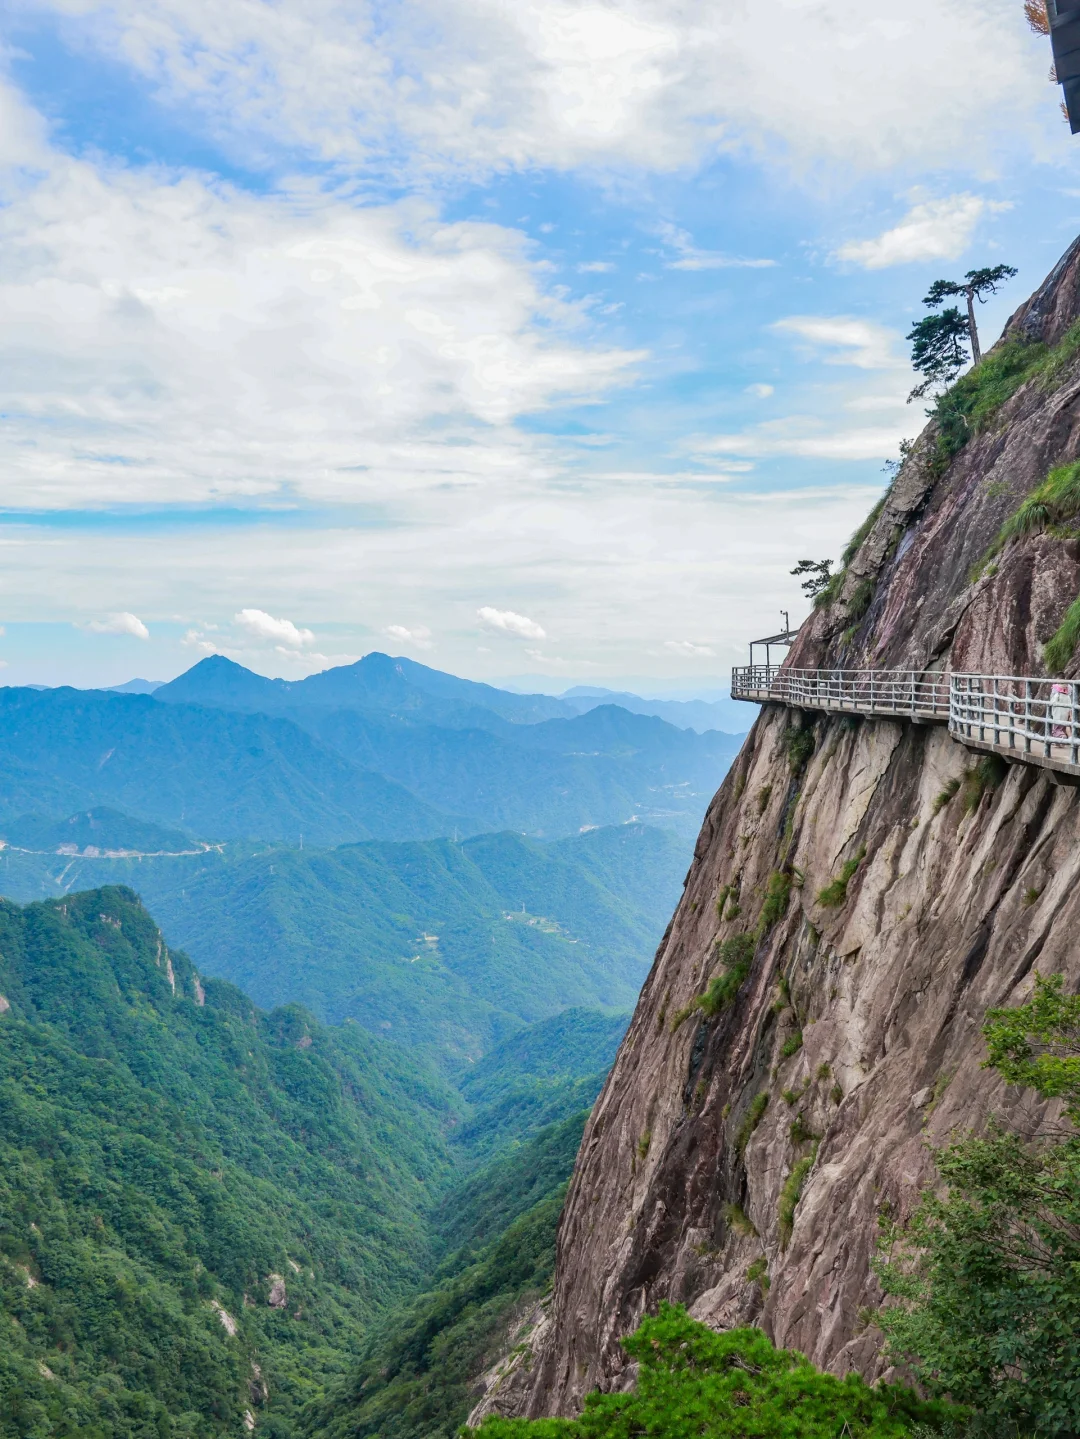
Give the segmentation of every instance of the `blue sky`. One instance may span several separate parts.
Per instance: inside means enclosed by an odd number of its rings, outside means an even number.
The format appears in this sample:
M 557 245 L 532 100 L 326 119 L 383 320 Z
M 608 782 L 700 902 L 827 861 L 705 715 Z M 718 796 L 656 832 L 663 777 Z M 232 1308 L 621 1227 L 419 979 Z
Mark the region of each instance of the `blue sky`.
M 903 8 L 844 0 L 709 0 L 414 0 L 410 3 L 8 0 L 0 60 L 0 384 L 1 677 L 8 683 L 115 683 L 136 674 L 168 678 L 215 649 L 264 672 L 296 676 L 382 648 L 478 678 L 537 673 L 553 686 L 651 675 L 657 685 L 712 687 L 752 634 L 803 608 L 790 568 L 798 558 L 835 556 L 883 486 L 882 465 L 920 425 L 902 342 L 930 280 L 1005 260 L 1021 274 L 980 316 L 988 340 L 1080 230 L 1078 151 L 1058 113 L 1045 42 L 1027 32 L 1019 0 L 908 0 Z

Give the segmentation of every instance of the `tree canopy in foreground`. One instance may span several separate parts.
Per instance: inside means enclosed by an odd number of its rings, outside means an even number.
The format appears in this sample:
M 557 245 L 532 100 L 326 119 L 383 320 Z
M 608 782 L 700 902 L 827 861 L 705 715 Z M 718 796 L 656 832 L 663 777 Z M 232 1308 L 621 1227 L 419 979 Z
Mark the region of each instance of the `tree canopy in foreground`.
M 942 1404 L 920 1401 L 911 1390 L 895 1385 L 870 1386 L 854 1373 L 841 1379 L 819 1371 L 800 1354 L 776 1349 L 761 1330 L 746 1328 L 717 1333 L 690 1318 L 684 1308 L 662 1304 L 658 1316 L 645 1318 L 636 1333 L 622 1342 L 629 1358 L 641 1367 L 633 1393 L 589 1395 L 581 1419 L 513 1420 L 490 1417 L 477 1429 L 462 1431 L 486 1439 L 627 1439 L 644 1434 L 654 1439 L 726 1439 L 749 1435 L 757 1439 L 835 1439 L 842 1433 L 865 1439 L 899 1439 L 914 1432 L 940 1431 L 955 1413 Z

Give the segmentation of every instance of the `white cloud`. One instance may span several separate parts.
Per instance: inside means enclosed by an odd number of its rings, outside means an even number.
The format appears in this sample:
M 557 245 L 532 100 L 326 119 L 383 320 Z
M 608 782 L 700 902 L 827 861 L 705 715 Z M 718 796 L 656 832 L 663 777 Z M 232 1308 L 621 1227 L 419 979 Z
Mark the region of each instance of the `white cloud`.
M 665 640 L 664 648 L 685 658 L 715 657 L 715 650 L 709 646 L 684 640 Z
M 597 261 L 580 263 L 577 267 L 578 273 L 605 273 L 612 272 L 615 268 L 614 264 L 609 262 Z
M 488 605 L 477 610 L 477 615 L 484 624 L 495 629 L 524 638 L 536 640 L 545 640 L 547 635 L 544 629 L 532 619 L 509 610 L 499 610 Z
M 666 269 L 694 271 L 735 268 L 771 268 L 776 266 L 775 260 L 731 257 L 720 253 L 701 250 L 694 245 L 692 238 L 687 232 L 667 222 L 661 222 L 657 227 L 657 232 L 668 246 L 676 252 L 678 259 L 664 261 Z
M 295 654 L 314 642 L 315 636 L 311 630 L 298 627 L 287 619 L 274 617 L 264 611 L 254 608 L 245 608 L 234 616 L 234 621 L 249 637 L 263 641 L 268 641 Z
M 96 619 L 86 623 L 81 627 L 92 633 L 111 635 L 124 635 L 134 637 L 144 641 L 150 639 L 150 633 L 146 625 L 135 615 L 129 612 L 114 612 L 105 619 Z
M 839 352 L 827 356 L 828 363 L 856 366 L 860 368 L 894 368 L 899 363 L 893 350 L 894 334 L 884 326 L 851 317 L 792 316 L 775 322 L 771 328 L 794 335 L 816 349 L 824 348 Z
M 688 446 L 698 455 L 729 454 L 754 457 L 793 456 L 822 459 L 861 460 L 895 457 L 900 442 L 910 430 L 910 423 L 886 427 L 825 430 L 811 417 L 793 417 L 785 420 L 755 427 L 743 433 L 717 436 L 691 441 Z
M 915 204 L 899 224 L 870 240 L 846 243 L 836 251 L 835 257 L 869 269 L 878 269 L 900 264 L 939 258 L 957 258 L 967 248 L 979 219 L 988 211 L 997 212 L 1011 208 L 1010 204 L 989 202 L 978 196 L 965 193 Z
M 767 383 L 754 383 L 745 387 L 745 393 L 756 398 L 767 398 L 775 392 L 775 387 Z
M 674 0 L 531 0 L 298 0 L 272 5 L 222 5 L 211 0 L 50 0 L 81 31 L 80 38 L 147 75 L 167 97 L 200 107 L 217 129 L 256 150 L 259 141 L 300 149 L 336 165 L 360 166 L 376 154 L 413 169 L 479 171 L 496 167 L 611 165 L 673 169 L 721 148 L 764 149 L 866 169 L 887 169 L 910 162 L 949 168 L 999 156 L 1004 145 L 1031 147 L 1036 109 L 1045 107 L 1045 57 L 1024 43 L 1015 5 L 999 0 L 975 8 L 961 0 L 907 0 L 902 9 L 851 5 L 850 0 L 725 0 L 724 4 L 685 6 Z M 887 55 L 888 83 L 882 83 L 882 57 Z
M 443 223 L 427 204 L 368 205 L 305 185 L 286 193 L 250 194 L 197 176 L 108 168 L 52 154 L 45 165 L 10 179 L 0 210 L 0 405 L 5 415 L 0 450 L 8 506 L 57 507 L 75 504 L 204 503 L 282 495 L 385 504 L 396 494 L 448 482 L 483 485 L 532 467 L 545 442 L 516 428 L 517 417 L 576 400 L 592 401 L 627 380 L 643 353 L 590 345 L 586 310 L 556 295 L 520 232 L 477 222 Z
M 225 650 L 250 667 L 304 672 L 307 661 L 287 661 L 268 646 L 243 649 L 229 640 L 231 617 L 248 596 L 257 595 L 270 615 L 309 616 L 320 639 L 333 620 L 334 649 L 359 654 L 376 647 L 369 626 L 394 595 L 410 607 L 398 613 L 438 614 L 440 668 L 494 678 L 506 674 L 506 644 L 548 650 L 543 641 L 515 640 L 495 627 L 479 634 L 474 595 L 479 574 L 502 608 L 539 619 L 533 586 L 543 583 L 543 627 L 558 637 L 557 655 L 575 665 L 592 660 L 606 676 L 639 674 L 647 654 L 659 674 L 744 662 L 744 639 L 770 630 L 781 606 L 799 615 L 803 598 L 788 571 L 803 554 L 833 554 L 867 514 L 885 486 L 874 466 L 852 469 L 831 461 L 829 483 L 757 492 L 734 480 L 667 487 L 648 479 L 559 492 L 556 503 L 547 491 L 433 491 L 418 523 L 373 529 L 342 525 L 254 526 L 239 539 L 234 523 L 202 526 L 196 543 L 187 527 L 166 527 L 150 546 L 141 530 L 96 532 L 92 545 L 81 534 L 26 522 L 17 526 L 18 545 L 4 545 L 8 634 L 20 622 L 66 620 L 93 593 L 104 607 L 170 616 L 196 595 L 199 613 L 184 621 L 198 637 L 188 655 Z M 717 658 L 684 656 L 664 645 L 669 638 L 714 648 Z M 54 674 L 34 674 L 47 684 L 63 682 L 61 661 Z M 162 623 L 153 625 L 152 645 L 168 643 Z M 207 629 L 206 618 L 227 622 L 218 633 Z M 13 528 L 0 524 L 0 541 L 12 538 Z M 700 632 L 701 615 L 709 615 L 707 634 Z
M 180 641 L 182 646 L 195 649 L 205 656 L 221 652 L 219 646 L 214 642 L 208 639 L 199 629 L 192 627 L 185 632 Z
M 387 636 L 420 649 L 427 650 L 432 648 L 433 644 L 430 629 L 425 626 L 418 626 L 408 627 L 395 624 L 386 626 L 385 632 Z

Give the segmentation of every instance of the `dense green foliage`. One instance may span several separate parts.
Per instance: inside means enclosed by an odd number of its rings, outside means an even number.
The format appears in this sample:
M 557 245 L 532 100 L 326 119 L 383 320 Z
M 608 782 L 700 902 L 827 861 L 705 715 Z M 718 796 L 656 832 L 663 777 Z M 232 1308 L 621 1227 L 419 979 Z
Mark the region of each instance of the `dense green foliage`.
M 237 1434 L 245 1408 L 262 1408 L 261 1432 L 286 1437 L 299 1406 L 328 1379 L 345 1370 L 369 1320 L 422 1279 L 432 1253 L 422 1216 L 450 1170 L 442 1133 L 462 1104 L 432 1073 L 353 1026 L 333 1033 L 294 1005 L 263 1016 L 231 985 L 199 979 L 184 955 L 166 949 L 152 920 L 129 891 L 110 888 L 26 908 L 0 906 L 0 1166 L 0 1435 L 132 1436 Z
M 607 1015 L 594 1010 L 570 1009 L 515 1033 L 458 1076 L 458 1089 L 473 1109 L 470 1117 L 452 1136 L 453 1147 L 473 1159 L 484 1157 L 533 1132 L 590 1108 L 601 1088 L 627 1024 L 628 1015 Z M 569 1174 L 572 1158 L 561 1178 Z
M 543 1292 L 552 1271 L 556 1222 L 586 1116 L 566 1109 L 581 1092 L 596 1093 L 626 1020 L 580 1010 L 516 1033 L 465 1078 L 481 1133 L 460 1122 L 471 1107 L 420 1061 L 353 1024 L 328 1030 L 295 1004 L 263 1015 L 231 984 L 201 978 L 182 953 L 167 949 L 155 924 L 130 891 L 111 887 L 21 909 L 0 900 L 0 1334 L 0 1437 L 129 1439 L 240 1434 L 248 1410 L 271 1439 L 297 1435 L 301 1410 L 322 1412 L 327 1390 L 339 1396 L 325 1414 L 350 1434 L 356 1391 L 371 1373 L 372 1343 L 393 1372 L 373 1433 L 403 1393 L 395 1434 L 422 1435 L 432 1415 L 452 1434 L 468 1412 L 467 1382 L 501 1343 L 508 1311 Z M 408 1309 L 388 1326 L 384 1316 L 405 1301 Z M 550 1112 L 561 1122 L 534 1131 Z M 531 1085 L 544 1102 L 528 1106 Z
M 322 1439 L 453 1439 L 475 1400 L 470 1383 L 505 1351 L 508 1325 L 514 1316 L 525 1313 L 549 1285 L 554 1266 L 556 1231 L 568 1176 L 580 1139 L 585 1116 L 579 1114 L 555 1129 L 539 1134 L 508 1160 L 499 1161 L 475 1176 L 456 1196 L 458 1212 L 474 1215 L 471 1232 L 465 1235 L 450 1203 L 442 1209 L 448 1235 L 468 1241 L 441 1266 L 432 1289 L 411 1301 L 372 1344 L 350 1381 L 310 1408 L 305 1432 Z M 484 1247 L 476 1247 L 490 1232 L 498 1236 Z M 490 1206 L 494 1220 L 484 1217 Z
M 995 1127 L 986 1135 L 963 1138 L 938 1155 L 938 1168 L 949 1189 L 942 1195 L 927 1195 L 906 1226 L 885 1223 L 880 1273 L 886 1293 L 901 1301 L 879 1312 L 878 1320 L 896 1354 L 912 1361 L 931 1388 L 972 1406 L 974 1431 L 1002 1438 L 1016 1434 L 1073 1435 L 1080 1427 L 1080 1138 L 1074 1130 L 1032 1139 Z M 1062 1098 L 1074 1126 L 1080 1117 L 1080 997 L 1063 995 L 1061 977 L 1037 978 L 1032 1001 L 1015 1009 L 993 1011 L 987 1016 L 988 1063 L 1012 1083 L 1030 1086 L 1043 1098 Z
M 329 1023 L 355 1019 L 377 1034 L 416 1046 L 454 1073 L 516 1030 L 573 1006 L 629 1011 L 681 890 L 688 848 L 671 833 L 632 824 L 545 844 L 504 832 L 457 844 L 444 840 L 410 844 L 371 843 L 329 851 L 232 848 L 179 859 L 111 861 L 0 853 L 0 890 L 18 898 L 35 897 L 43 875 L 63 876 L 63 884 L 101 883 L 105 877 L 119 877 L 139 891 L 171 941 L 183 946 L 201 969 L 236 982 L 266 1008 L 296 999 Z M 545 1123 L 570 1111 L 565 1107 L 537 1118 Z M 575 1109 L 592 1102 L 582 1094 L 570 1106 Z
M 481 1247 L 496 1239 L 508 1225 L 564 1184 L 572 1172 L 587 1110 L 575 1112 L 556 1123 L 532 1132 L 521 1130 L 522 1137 L 513 1140 L 465 1178 L 454 1184 L 443 1196 L 431 1214 L 431 1232 L 444 1254 L 466 1246 Z
M 1052 353 L 1042 344 L 1013 340 L 998 345 L 939 398 L 929 412 L 939 429 L 932 463 L 935 471 L 942 472 L 972 436 L 988 428 L 1001 408 L 1022 385 L 1048 370 Z
M 909 398 L 921 398 L 934 389 L 952 383 L 969 358 L 967 347 L 969 332 L 968 322 L 957 307 L 949 307 L 938 313 L 919 320 L 905 338 L 912 343 L 911 362 L 914 369 L 923 375 L 922 381 L 913 389 Z
M 629 1358 L 639 1366 L 634 1393 L 589 1395 L 581 1419 L 525 1421 L 490 1418 L 475 1432 L 487 1439 L 625 1439 L 645 1435 L 660 1439 L 829 1439 L 848 1433 L 864 1439 L 900 1439 L 922 1425 L 938 1431 L 949 1417 L 944 1407 L 920 1401 L 912 1392 L 895 1385 L 872 1388 L 853 1373 L 842 1379 L 818 1371 L 801 1355 L 776 1349 L 759 1329 L 735 1329 L 719 1334 L 690 1319 L 683 1309 L 664 1304 L 657 1316 L 646 1318 L 634 1335 L 622 1342 Z
M 988 428 L 1001 408 L 1023 384 L 1035 380 L 1044 389 L 1054 388 L 1080 352 L 1080 325 L 1079 321 L 1067 331 L 1055 346 L 1012 340 L 999 344 L 937 400 L 930 414 L 939 426 L 933 465 L 936 471 L 942 472 L 971 436 Z

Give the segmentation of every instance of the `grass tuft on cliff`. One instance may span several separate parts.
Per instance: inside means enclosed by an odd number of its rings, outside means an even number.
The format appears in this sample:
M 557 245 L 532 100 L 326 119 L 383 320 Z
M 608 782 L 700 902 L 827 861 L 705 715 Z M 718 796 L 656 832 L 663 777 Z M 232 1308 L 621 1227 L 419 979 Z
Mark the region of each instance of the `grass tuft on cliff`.
M 744 1328 L 717 1333 L 689 1318 L 684 1308 L 662 1303 L 658 1315 L 645 1319 L 635 1334 L 621 1341 L 629 1359 L 640 1366 L 633 1393 L 589 1394 L 581 1419 L 513 1420 L 491 1417 L 479 1428 L 462 1432 L 488 1439 L 618 1439 L 645 1434 L 657 1439 L 731 1439 L 749 1435 L 764 1439 L 833 1439 L 839 1434 L 855 1434 L 861 1439 L 900 1439 L 915 1432 L 941 1432 L 952 1414 L 948 1406 L 919 1400 L 911 1390 L 894 1385 L 870 1386 L 853 1373 L 842 1379 L 815 1369 L 801 1354 L 776 1349 L 760 1329 Z
M 1043 659 L 1046 669 L 1052 674 L 1059 675 L 1065 670 L 1072 658 L 1080 639 L 1080 595 L 1068 608 L 1056 632 L 1043 648 Z
M 1035 534 L 1048 532 L 1064 537 L 1072 535 L 1075 529 L 1075 522 L 1080 516 L 1080 460 L 1053 468 L 1042 483 L 1024 499 L 1017 509 L 1003 523 L 996 538 L 979 565 L 979 572 L 1013 540 Z
M 705 993 L 699 1000 L 699 1008 L 708 1018 L 713 1018 L 733 1003 L 750 970 L 755 948 L 752 936 L 744 934 L 730 937 L 720 946 L 719 957 L 724 971 L 714 976 Z
M 965 813 L 972 814 L 977 810 L 987 792 L 993 793 L 1005 779 L 1009 766 L 1002 756 L 995 754 L 986 754 L 975 767 L 965 773 L 963 784 L 963 793 Z
M 839 876 L 817 894 L 817 902 L 825 908 L 839 908 L 846 904 L 848 885 L 866 856 L 866 847 L 862 846 L 854 857 L 844 863 Z
M 781 1190 L 778 1205 L 778 1218 L 781 1247 L 786 1249 L 793 1231 L 795 1212 L 807 1180 L 816 1158 L 818 1146 L 816 1138 L 811 1153 L 797 1162 L 789 1174 Z

